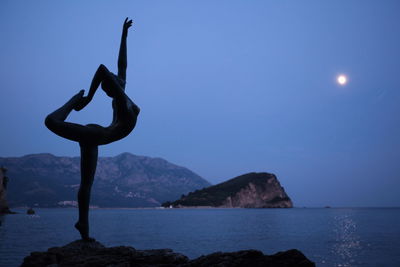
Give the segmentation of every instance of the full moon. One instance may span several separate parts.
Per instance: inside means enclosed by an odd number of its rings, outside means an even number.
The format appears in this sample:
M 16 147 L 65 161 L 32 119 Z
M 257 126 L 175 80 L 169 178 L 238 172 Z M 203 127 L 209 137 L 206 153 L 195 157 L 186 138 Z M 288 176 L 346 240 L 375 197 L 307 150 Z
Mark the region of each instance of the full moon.
M 347 82 L 347 77 L 344 75 L 339 75 L 337 78 L 337 82 L 341 85 L 345 85 Z

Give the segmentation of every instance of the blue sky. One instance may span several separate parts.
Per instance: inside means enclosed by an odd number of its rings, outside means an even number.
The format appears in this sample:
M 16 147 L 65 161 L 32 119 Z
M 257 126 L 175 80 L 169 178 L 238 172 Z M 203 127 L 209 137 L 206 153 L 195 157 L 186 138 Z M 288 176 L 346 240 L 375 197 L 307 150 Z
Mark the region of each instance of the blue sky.
M 17 1 L 0 2 L 0 25 L 1 33 L 0 52 L 1 106 L 0 156 L 21 156 L 26 154 L 48 152 L 56 155 L 79 156 L 79 146 L 70 141 L 61 139 L 45 128 L 43 122 L 46 115 L 57 108 L 81 89 L 88 89 L 92 77 L 99 64 L 104 64 L 112 71 L 117 72 L 117 58 L 122 22 L 127 15 L 135 21 L 128 37 L 127 93 L 142 109 L 135 130 L 126 139 L 100 148 L 99 156 L 113 156 L 123 152 L 164 158 L 173 163 L 187 167 L 214 184 L 250 171 L 265 171 L 275 173 L 297 206 L 400 206 L 400 116 L 400 48 L 400 2 L 394 1 L 137 1 Z M 112 112 L 110 99 L 100 90 L 86 110 L 71 113 L 69 121 L 109 125 Z M 345 86 L 338 85 L 335 78 L 343 72 L 350 79 Z

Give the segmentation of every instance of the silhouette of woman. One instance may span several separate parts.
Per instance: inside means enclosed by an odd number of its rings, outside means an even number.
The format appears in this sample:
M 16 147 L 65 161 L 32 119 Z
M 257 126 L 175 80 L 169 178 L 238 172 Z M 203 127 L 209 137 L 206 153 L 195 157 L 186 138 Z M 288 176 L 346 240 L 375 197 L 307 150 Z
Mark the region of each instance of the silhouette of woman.
M 88 217 L 91 187 L 93 182 L 97 163 L 98 153 L 98 146 L 108 144 L 126 137 L 135 128 L 137 117 L 140 110 L 125 93 L 127 58 L 127 38 L 128 28 L 132 26 L 132 21 L 126 18 L 124 22 L 118 60 L 118 75 L 113 74 L 102 63 L 97 70 L 91 83 L 88 95 L 84 97 L 84 89 L 75 95 L 61 107 L 47 116 L 45 120 L 45 124 L 49 130 L 62 137 L 79 143 L 81 154 L 81 182 L 78 195 L 79 219 L 75 226 L 84 240 L 92 240 L 89 236 L 89 224 Z M 113 120 L 109 126 L 105 127 L 95 124 L 82 125 L 65 121 L 67 117 L 73 109 L 78 111 L 84 108 L 92 99 L 96 91 L 100 84 L 105 93 L 112 98 Z

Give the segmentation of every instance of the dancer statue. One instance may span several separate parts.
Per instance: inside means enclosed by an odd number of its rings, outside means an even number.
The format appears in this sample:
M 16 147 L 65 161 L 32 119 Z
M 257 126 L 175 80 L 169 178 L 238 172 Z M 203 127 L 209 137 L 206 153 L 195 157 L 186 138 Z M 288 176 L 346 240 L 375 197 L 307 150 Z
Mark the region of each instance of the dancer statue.
M 79 220 L 74 226 L 80 233 L 83 240 L 94 240 L 89 235 L 89 225 L 88 216 L 91 188 L 94 178 L 98 156 L 98 146 L 108 144 L 126 137 L 135 128 L 137 117 L 140 110 L 125 93 L 127 60 L 127 36 L 129 27 L 132 25 L 132 21 L 126 18 L 123 25 L 121 41 L 118 60 L 118 75 L 113 74 L 102 63 L 97 70 L 90 85 L 88 96 L 84 96 L 84 89 L 75 95 L 61 107 L 47 116 L 45 120 L 45 124 L 49 130 L 62 137 L 79 143 L 81 154 L 81 182 L 78 194 Z M 73 109 L 78 111 L 84 108 L 92 99 L 97 89 L 100 85 L 106 94 L 112 98 L 113 118 L 111 123 L 107 128 L 96 124 L 81 125 L 76 123 L 64 122 Z

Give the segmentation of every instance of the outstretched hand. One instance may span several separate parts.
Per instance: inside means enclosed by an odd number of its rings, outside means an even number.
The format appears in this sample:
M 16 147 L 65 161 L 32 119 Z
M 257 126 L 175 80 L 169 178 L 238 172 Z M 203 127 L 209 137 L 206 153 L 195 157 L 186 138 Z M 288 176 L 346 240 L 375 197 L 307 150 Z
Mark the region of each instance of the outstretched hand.
M 124 22 L 123 26 L 123 30 L 124 34 L 127 34 L 128 30 L 128 28 L 132 26 L 132 20 L 128 20 L 128 17 L 127 17 Z

